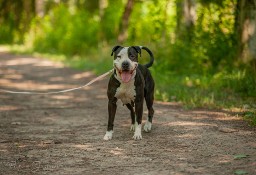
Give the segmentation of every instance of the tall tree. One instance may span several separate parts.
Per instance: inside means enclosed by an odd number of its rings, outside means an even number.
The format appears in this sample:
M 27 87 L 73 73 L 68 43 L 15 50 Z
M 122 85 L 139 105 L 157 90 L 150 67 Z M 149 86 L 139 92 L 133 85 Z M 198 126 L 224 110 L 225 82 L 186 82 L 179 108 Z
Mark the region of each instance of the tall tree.
M 190 40 L 192 36 L 196 18 L 196 5 L 195 0 L 176 0 L 176 16 L 177 20 L 176 33 L 177 37 L 181 39 L 186 39 Z
M 101 20 L 103 16 L 106 8 L 108 7 L 108 0 L 99 0 L 99 15 Z
M 25 0 L 27 1 L 23 1 L 23 7 L 22 12 L 21 14 L 23 18 L 20 20 L 22 20 L 20 25 L 21 31 L 22 29 L 22 34 L 23 34 L 28 31 L 30 24 L 31 20 L 34 18 L 35 14 L 35 1 L 33 0 Z
M 24 1 L 18 0 L 14 1 L 2 0 L 0 2 L 0 27 L 8 29 L 8 33 L 2 34 L 3 35 L 3 40 L 5 40 L 10 43 L 14 41 L 22 41 L 24 38 L 24 33 L 29 29 L 29 25 L 35 14 L 35 0 L 28 0 Z M 16 33 L 18 34 L 13 34 Z
M 125 9 L 123 13 L 122 18 L 120 22 L 119 28 L 118 41 L 119 43 L 123 43 L 126 40 L 128 36 L 128 31 L 127 31 L 128 29 L 130 16 L 132 12 L 132 9 L 134 5 L 134 0 L 128 0 L 126 4 Z
M 237 12 L 236 23 L 237 27 L 238 45 L 239 49 L 237 50 L 239 51 L 238 55 L 241 60 L 246 63 L 252 61 L 255 67 L 256 65 L 256 0 L 241 0 L 237 1 Z
M 35 7 L 36 15 L 40 17 L 43 17 L 45 12 L 44 8 L 45 10 L 44 4 L 44 0 L 35 0 Z
M 99 40 L 101 41 L 105 41 L 104 30 L 103 23 L 103 19 L 105 11 L 105 10 L 108 6 L 108 0 L 99 0 L 99 18 L 100 16 L 99 20 L 100 18 L 99 33 Z

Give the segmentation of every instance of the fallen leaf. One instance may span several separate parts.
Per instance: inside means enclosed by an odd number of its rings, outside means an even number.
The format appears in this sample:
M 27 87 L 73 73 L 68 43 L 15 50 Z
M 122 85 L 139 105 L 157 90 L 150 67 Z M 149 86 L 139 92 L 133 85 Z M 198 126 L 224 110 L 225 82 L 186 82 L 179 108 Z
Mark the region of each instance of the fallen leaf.
M 53 144 L 55 142 L 52 140 L 46 140 L 41 143 L 45 144 Z
M 239 155 L 234 155 L 234 159 L 239 159 L 246 158 L 250 155 L 242 154 L 237 154 Z
M 234 173 L 238 175 L 248 174 L 248 172 L 244 170 L 236 170 Z

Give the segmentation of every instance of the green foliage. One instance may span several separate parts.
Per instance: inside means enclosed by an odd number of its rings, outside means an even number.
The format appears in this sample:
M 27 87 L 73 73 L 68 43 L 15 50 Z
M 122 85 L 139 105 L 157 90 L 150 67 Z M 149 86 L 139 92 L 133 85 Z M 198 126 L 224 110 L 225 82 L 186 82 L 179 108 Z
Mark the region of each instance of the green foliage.
M 236 92 L 241 94 L 246 97 L 247 96 L 256 97 L 256 91 L 255 87 L 256 83 L 256 79 L 254 75 L 250 70 L 250 68 L 246 68 L 248 69 L 236 70 L 234 70 L 230 73 L 224 73 L 226 74 L 221 76 L 223 77 L 221 81 L 222 82 L 222 86 L 229 89 L 233 89 Z
M 14 32 L 10 26 L 8 25 L 1 25 L 0 30 L 0 44 L 12 43 L 13 39 L 13 34 L 14 36 L 13 32 Z
M 237 160 L 245 158 L 248 158 L 250 156 L 246 154 L 237 154 L 239 155 L 234 155 L 234 159 Z
M 157 44 L 164 46 L 170 42 L 166 40 L 167 35 L 174 32 L 175 26 L 175 19 L 174 2 L 166 1 L 146 1 L 142 3 L 137 3 L 134 8 L 134 11 L 130 20 L 129 31 L 128 43 L 136 43 L 148 45 L 151 45 L 151 43 Z
M 223 66 L 227 66 L 234 58 L 234 53 L 235 55 L 234 48 L 235 50 L 234 44 L 235 40 L 234 39 L 234 9 L 234 5 L 228 0 L 222 1 L 226 8 L 223 7 L 213 3 L 209 3 L 207 7 L 203 6 L 199 6 L 197 12 L 198 18 L 198 22 L 195 31 L 194 43 L 197 48 L 201 50 L 204 54 L 207 60 L 211 65 L 213 69 L 220 68 Z
M 98 26 L 98 22 L 97 18 L 91 18 L 86 11 L 73 11 L 64 5 L 61 5 L 54 8 L 49 14 L 45 16 L 41 19 L 37 18 L 33 21 L 30 32 L 27 37 L 27 42 L 33 42 L 29 44 L 31 44 L 36 51 L 42 52 L 59 53 L 63 53 L 69 55 L 80 55 L 84 54 L 94 46 L 97 46 L 98 38 L 97 34 Z
M 237 170 L 234 172 L 234 174 L 239 175 L 249 174 L 248 173 L 248 172 L 244 170 L 239 170 L 241 169 Z
M 121 1 L 111 0 L 110 0 L 109 4 L 116 4 L 114 5 L 110 5 L 105 9 L 104 14 L 100 22 L 100 31 L 101 38 L 99 39 L 104 39 L 104 41 L 113 42 L 113 44 L 116 40 L 119 28 L 119 25 L 123 10 L 123 9 L 119 7 L 122 7 L 123 5 Z
M 256 126 L 256 111 L 254 110 L 250 110 L 252 111 L 246 111 L 244 114 L 244 119 L 248 121 L 251 125 Z

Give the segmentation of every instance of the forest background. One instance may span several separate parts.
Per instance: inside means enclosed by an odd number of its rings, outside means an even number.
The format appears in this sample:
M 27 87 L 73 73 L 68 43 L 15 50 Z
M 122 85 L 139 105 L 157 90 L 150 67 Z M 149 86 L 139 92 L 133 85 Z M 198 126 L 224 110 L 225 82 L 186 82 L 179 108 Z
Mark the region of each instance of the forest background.
M 182 103 L 184 107 L 200 107 L 226 109 L 240 109 L 245 111 L 244 116 L 256 124 L 256 116 L 255 112 L 256 102 L 256 0 L 11 0 L 0 0 L 0 44 L 10 44 L 13 50 L 33 54 L 46 54 L 51 59 L 63 62 L 69 66 L 84 70 L 92 70 L 99 74 L 112 68 L 111 48 L 116 45 L 144 45 L 151 49 L 155 56 L 155 62 L 151 70 L 157 84 L 155 94 L 156 99 L 164 101 L 173 101 Z M 148 54 L 143 52 L 139 62 L 146 63 L 149 59 Z

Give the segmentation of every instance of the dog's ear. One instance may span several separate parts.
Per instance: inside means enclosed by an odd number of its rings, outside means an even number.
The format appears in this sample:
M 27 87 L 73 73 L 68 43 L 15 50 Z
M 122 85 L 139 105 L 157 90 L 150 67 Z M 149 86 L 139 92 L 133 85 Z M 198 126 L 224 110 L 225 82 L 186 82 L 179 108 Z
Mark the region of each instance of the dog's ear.
M 113 56 L 113 54 L 117 49 L 121 47 L 122 46 L 116 45 L 118 46 L 113 47 L 112 51 L 111 56 Z
M 133 47 L 140 56 L 141 58 L 141 47 L 139 46 L 132 46 L 132 49 Z

